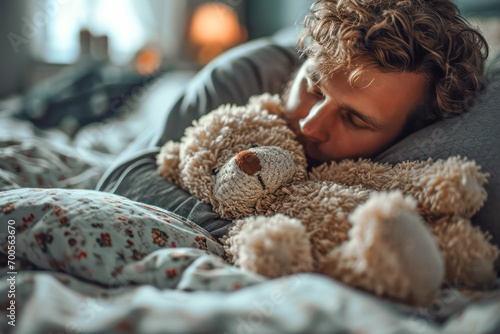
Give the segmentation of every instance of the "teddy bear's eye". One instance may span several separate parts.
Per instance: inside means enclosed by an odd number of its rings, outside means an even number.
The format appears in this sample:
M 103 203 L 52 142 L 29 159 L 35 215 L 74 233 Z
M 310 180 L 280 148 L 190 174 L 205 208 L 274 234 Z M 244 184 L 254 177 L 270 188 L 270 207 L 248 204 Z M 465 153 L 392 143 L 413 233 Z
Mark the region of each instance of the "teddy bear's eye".
M 212 175 L 214 176 L 219 172 L 217 168 L 213 168 L 215 169 L 212 169 Z

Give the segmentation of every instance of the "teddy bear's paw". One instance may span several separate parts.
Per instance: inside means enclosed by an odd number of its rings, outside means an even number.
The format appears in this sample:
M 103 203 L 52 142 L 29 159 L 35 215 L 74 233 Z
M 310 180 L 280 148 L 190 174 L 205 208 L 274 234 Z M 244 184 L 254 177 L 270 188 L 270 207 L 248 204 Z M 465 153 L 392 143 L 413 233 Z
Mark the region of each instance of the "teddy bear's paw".
M 275 114 L 280 115 L 283 113 L 283 109 L 281 100 L 278 94 L 271 95 L 270 93 L 264 93 L 264 94 L 252 96 L 249 100 L 248 103 L 249 106 L 254 106 L 258 108 L 267 110 L 271 114 Z
M 300 220 L 279 214 L 271 217 L 261 216 L 253 216 L 240 221 L 242 223 L 238 224 L 239 233 L 230 237 L 228 241 L 229 246 L 228 250 L 232 255 L 235 264 L 245 270 L 252 271 L 265 276 L 272 277 L 279 277 L 285 275 L 301 272 L 311 271 L 313 267 L 310 245 L 305 229 Z
M 438 243 L 444 258 L 446 267 L 446 280 L 450 283 L 455 285 L 478 288 L 487 287 L 493 283 L 496 278 L 495 262 L 499 257 L 499 251 L 498 247 L 490 243 L 491 236 L 481 230 L 479 226 L 473 226 L 470 221 L 459 217 L 456 221 L 450 221 L 446 224 L 441 224 L 432 226 L 433 232 Z
M 487 194 L 483 186 L 487 181 L 488 174 L 480 172 L 480 167 L 474 161 L 470 161 L 459 157 L 452 157 L 446 160 L 439 160 L 429 167 L 417 181 L 417 185 L 422 191 L 415 195 L 420 203 L 422 203 L 423 210 L 435 214 L 457 214 L 464 217 L 469 218 L 480 209 L 486 200 Z
M 470 268 L 468 272 L 462 275 L 463 277 L 463 283 L 467 286 L 478 288 L 489 288 L 496 279 L 497 277 L 494 266 L 491 262 L 486 259 L 478 259 L 474 264 L 472 268 Z
M 346 277 L 350 277 L 352 283 L 381 295 L 387 295 L 421 304 L 427 302 L 437 294 L 444 278 L 444 263 L 436 243 L 430 231 L 416 210 L 416 201 L 409 197 L 404 198 L 400 190 L 388 193 L 374 193 L 367 202 L 361 205 L 350 215 L 349 219 L 353 226 L 349 232 L 349 240 L 336 250 L 337 255 L 346 260 L 346 270 L 350 272 Z
M 179 167 L 180 159 L 179 157 L 180 143 L 172 141 L 168 141 L 161 149 L 159 153 L 156 157 L 156 163 L 158 167 L 158 173 L 170 181 L 177 185 L 180 185 L 180 177 L 179 179 L 180 172 Z
M 277 146 L 261 146 L 242 151 L 223 165 L 220 170 L 216 172 L 214 184 L 214 196 L 220 202 L 229 205 L 239 206 L 240 212 L 243 207 L 250 207 L 267 194 L 273 192 L 281 186 L 293 178 L 295 171 L 295 165 L 291 153 Z

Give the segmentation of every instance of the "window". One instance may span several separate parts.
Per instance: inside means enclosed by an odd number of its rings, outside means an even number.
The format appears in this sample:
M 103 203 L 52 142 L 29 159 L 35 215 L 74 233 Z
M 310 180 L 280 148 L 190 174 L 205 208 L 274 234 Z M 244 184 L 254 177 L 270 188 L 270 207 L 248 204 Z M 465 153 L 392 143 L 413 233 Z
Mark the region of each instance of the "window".
M 179 12 L 183 10 L 182 0 L 170 0 L 166 1 L 154 0 L 33 0 L 31 11 L 33 24 L 37 24 L 37 29 L 33 44 L 33 52 L 36 58 L 49 63 L 71 63 L 78 59 L 81 52 L 79 38 L 80 29 L 88 29 L 94 36 L 107 35 L 109 43 L 109 57 L 115 64 L 123 64 L 130 60 L 141 47 L 151 40 L 162 39 L 162 43 L 169 45 L 169 52 L 174 54 L 182 34 L 175 35 L 175 26 L 182 25 L 179 21 Z

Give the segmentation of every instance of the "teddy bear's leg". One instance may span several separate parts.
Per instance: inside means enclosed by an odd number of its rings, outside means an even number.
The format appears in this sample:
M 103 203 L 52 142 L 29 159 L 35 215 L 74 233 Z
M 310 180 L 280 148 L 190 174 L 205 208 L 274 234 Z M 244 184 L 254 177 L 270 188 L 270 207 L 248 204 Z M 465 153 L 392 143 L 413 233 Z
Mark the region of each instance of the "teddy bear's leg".
M 223 240 L 224 247 L 230 260 L 243 269 L 255 272 L 268 277 L 277 277 L 294 273 L 312 271 L 313 265 L 310 244 L 303 225 L 299 220 L 278 214 L 272 217 L 260 216 L 253 216 L 237 221 Z
M 349 231 L 349 239 L 344 243 L 335 249 L 320 262 L 320 272 L 356 287 L 381 295 L 388 296 L 418 304 L 425 304 L 437 296 L 444 277 L 444 264 L 436 243 L 431 233 L 416 210 L 416 202 L 409 197 L 404 198 L 400 191 L 389 193 L 374 193 L 367 202 L 359 206 L 349 217 L 352 227 Z
M 499 254 L 499 249 L 488 241 L 489 237 L 477 227 L 472 226 L 470 221 L 462 218 L 448 219 L 443 218 L 447 223 L 436 223 L 431 228 L 442 254 L 445 263 L 446 273 L 445 279 L 452 284 L 457 285 L 464 285 L 470 287 L 483 287 L 491 284 L 496 277 L 495 262 Z

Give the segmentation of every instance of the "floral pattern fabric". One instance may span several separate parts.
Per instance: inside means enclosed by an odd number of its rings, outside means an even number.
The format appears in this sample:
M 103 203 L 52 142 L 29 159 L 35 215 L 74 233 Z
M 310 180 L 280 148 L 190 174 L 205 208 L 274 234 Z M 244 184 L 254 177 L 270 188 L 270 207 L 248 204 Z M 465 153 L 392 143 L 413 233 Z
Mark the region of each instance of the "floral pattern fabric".
M 112 155 L 90 150 L 82 145 L 78 146 L 71 144 L 70 138 L 57 129 L 47 130 L 42 133 L 32 125 L 27 122 L 7 117 L 2 117 L 0 112 L 0 190 L 16 189 L 25 187 L 40 188 L 76 188 L 93 189 L 104 172 L 114 159 Z
M 3 254 L 5 264 L 9 243 L 7 226 L 9 222 L 15 226 L 16 259 L 20 261 L 20 265 L 32 264 L 41 269 L 65 272 L 76 277 L 108 286 L 126 283 L 152 283 L 161 288 L 176 287 L 185 269 L 195 262 L 213 268 L 224 266 L 224 251 L 221 245 L 204 230 L 193 223 L 177 215 L 159 208 L 132 201 L 120 196 L 91 190 L 67 189 L 15 189 L 0 193 L 0 214 L 2 226 L 0 237 L 0 250 Z

